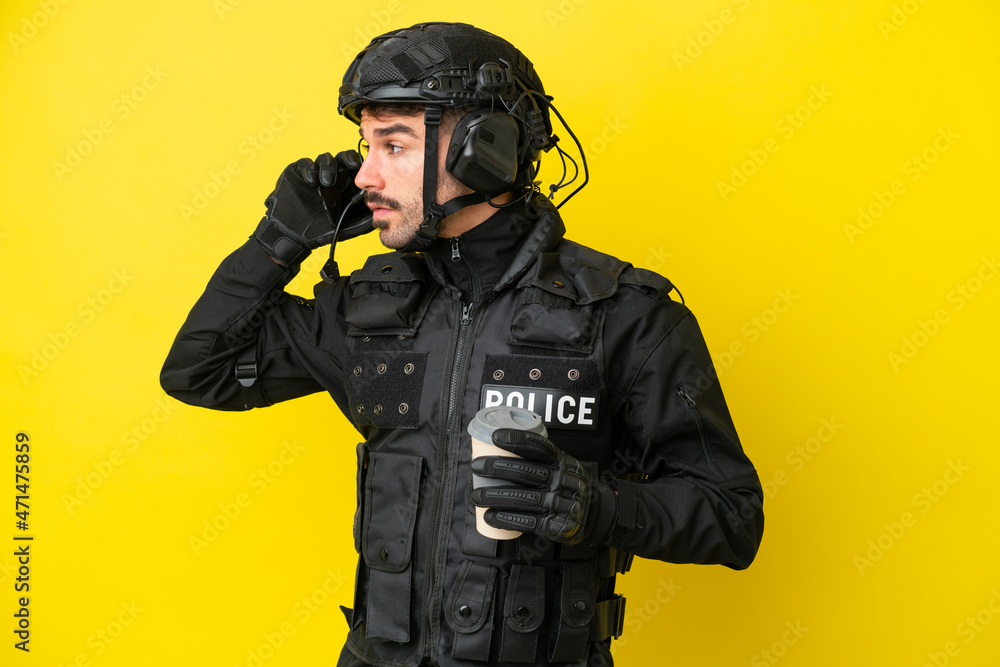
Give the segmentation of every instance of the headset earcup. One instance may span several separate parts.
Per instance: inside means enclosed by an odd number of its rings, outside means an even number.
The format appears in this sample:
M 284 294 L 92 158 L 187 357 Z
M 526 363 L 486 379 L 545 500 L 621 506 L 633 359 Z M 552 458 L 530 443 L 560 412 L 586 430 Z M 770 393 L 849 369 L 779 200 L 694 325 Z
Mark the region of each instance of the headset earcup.
M 488 109 L 478 109 L 468 113 L 459 120 L 452 134 L 446 159 L 446 170 L 474 191 L 492 194 L 503 192 L 517 187 L 520 129 L 516 120 L 505 112 L 492 111 Z

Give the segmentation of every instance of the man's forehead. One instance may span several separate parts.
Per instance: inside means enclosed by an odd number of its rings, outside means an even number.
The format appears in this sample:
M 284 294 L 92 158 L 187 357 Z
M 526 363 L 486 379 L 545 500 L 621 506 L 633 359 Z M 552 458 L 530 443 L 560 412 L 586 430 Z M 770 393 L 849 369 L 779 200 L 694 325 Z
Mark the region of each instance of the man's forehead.
M 418 139 L 423 137 L 425 131 L 422 114 L 414 116 L 392 113 L 380 113 L 377 117 L 370 114 L 366 111 L 362 111 L 359 129 L 359 134 L 363 137 L 371 138 L 376 137 L 382 137 L 397 134 L 407 135 Z

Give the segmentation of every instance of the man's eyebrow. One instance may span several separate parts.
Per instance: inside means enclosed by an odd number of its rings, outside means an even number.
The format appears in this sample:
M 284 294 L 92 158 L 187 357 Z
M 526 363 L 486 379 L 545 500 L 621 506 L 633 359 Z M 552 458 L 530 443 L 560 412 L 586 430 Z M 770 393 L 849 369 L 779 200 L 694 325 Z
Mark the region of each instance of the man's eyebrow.
M 375 128 L 374 133 L 375 137 L 381 138 L 395 134 L 402 134 L 417 138 L 416 132 L 410 127 L 403 123 L 397 123 L 392 125 Z M 359 133 L 364 139 L 364 134 L 359 126 Z

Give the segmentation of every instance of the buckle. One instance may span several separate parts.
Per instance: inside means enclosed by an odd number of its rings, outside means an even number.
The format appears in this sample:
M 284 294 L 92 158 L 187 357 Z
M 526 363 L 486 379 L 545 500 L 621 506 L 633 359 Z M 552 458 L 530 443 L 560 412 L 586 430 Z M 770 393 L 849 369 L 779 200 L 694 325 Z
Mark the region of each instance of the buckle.
M 430 104 L 425 107 L 424 121 L 425 125 L 440 125 L 442 120 L 443 110 L 441 106 L 434 104 Z
M 622 574 L 626 574 L 631 568 L 635 554 L 631 553 L 626 553 L 622 567 L 618 571 Z
M 249 387 L 253 385 L 257 378 L 257 368 L 256 359 L 248 363 L 243 363 L 237 362 L 235 370 L 235 376 L 237 381 L 244 387 Z
M 435 221 L 439 222 L 445 215 L 445 210 L 443 205 L 435 202 L 426 207 L 424 222 L 421 226 L 431 224 L 431 221 Z
M 620 595 L 616 595 L 615 616 L 612 620 L 611 635 L 612 637 L 617 638 L 621 636 L 623 631 L 625 616 L 626 598 Z
M 609 638 L 619 638 L 623 633 L 624 625 L 626 600 L 624 596 L 614 595 L 606 600 L 597 603 L 596 611 L 591 622 L 591 641 L 602 641 Z

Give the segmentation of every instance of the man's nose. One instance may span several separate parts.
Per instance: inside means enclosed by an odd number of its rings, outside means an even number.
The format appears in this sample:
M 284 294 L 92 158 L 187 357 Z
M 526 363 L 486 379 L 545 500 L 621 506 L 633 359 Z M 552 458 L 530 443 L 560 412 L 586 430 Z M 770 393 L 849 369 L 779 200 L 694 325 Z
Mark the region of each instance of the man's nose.
M 355 178 L 355 183 L 358 188 L 364 190 L 377 190 L 382 188 L 383 182 L 378 173 L 377 165 L 377 161 L 370 152 L 363 160 L 362 165 Z

